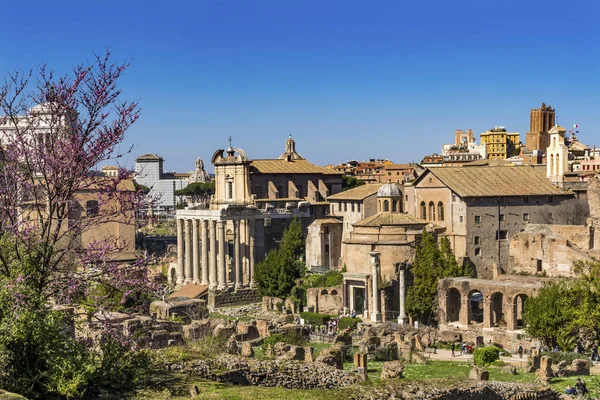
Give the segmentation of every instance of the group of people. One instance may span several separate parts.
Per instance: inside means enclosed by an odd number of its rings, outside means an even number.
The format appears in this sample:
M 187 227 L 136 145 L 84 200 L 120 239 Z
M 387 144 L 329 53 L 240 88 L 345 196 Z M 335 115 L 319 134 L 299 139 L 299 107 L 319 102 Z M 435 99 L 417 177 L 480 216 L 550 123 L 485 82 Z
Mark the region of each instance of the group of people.
M 582 396 L 588 393 L 590 393 L 589 392 L 584 381 L 579 378 L 577 378 L 575 385 L 575 386 L 568 385 L 565 389 L 565 394 Z
M 466 354 L 470 354 L 472 351 L 472 346 L 468 344 L 468 343 L 464 341 L 460 343 L 460 353 L 461 355 Z M 451 342 L 451 353 L 452 357 L 456 356 L 455 352 L 457 344 L 455 342 Z

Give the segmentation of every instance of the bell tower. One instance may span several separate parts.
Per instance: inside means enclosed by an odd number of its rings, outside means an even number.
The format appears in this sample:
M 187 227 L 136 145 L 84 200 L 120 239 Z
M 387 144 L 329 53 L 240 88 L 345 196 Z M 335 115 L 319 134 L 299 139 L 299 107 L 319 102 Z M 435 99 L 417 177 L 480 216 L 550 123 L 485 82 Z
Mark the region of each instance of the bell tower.
M 540 108 L 530 110 L 530 128 L 526 135 L 526 148 L 530 150 L 545 150 L 550 144 L 550 137 L 549 132 L 555 124 L 555 110 L 549 105 L 542 103 Z
M 547 178 L 555 185 L 561 187 L 563 186 L 564 179 L 564 175 L 568 170 L 568 148 L 564 142 L 564 136 L 567 130 L 557 125 L 549 130 L 549 139 L 550 143 L 546 150 L 547 168 Z

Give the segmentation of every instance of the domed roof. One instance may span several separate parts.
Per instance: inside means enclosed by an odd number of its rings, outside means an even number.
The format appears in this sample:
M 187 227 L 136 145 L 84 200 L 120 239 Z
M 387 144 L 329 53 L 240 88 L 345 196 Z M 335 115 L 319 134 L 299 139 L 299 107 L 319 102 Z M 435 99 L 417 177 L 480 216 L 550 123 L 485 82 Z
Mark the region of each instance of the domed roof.
M 402 194 L 398 185 L 390 183 L 388 183 L 379 188 L 379 189 L 377 193 L 377 197 L 400 197 L 403 195 Z

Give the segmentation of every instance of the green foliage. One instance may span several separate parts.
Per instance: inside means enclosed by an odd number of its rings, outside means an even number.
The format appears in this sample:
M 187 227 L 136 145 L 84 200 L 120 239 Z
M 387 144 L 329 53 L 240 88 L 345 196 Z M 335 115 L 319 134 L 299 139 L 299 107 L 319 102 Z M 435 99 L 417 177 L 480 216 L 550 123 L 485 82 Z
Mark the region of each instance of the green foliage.
M 340 330 L 344 330 L 350 327 L 351 329 L 355 329 L 358 323 L 362 322 L 363 321 L 359 318 L 340 318 L 339 321 L 338 326 Z
M 272 296 L 285 298 L 290 295 L 292 289 L 295 285 L 295 280 L 300 277 L 302 269 L 302 264 L 298 259 L 304 250 L 303 230 L 299 220 L 294 219 L 284 233 L 279 249 L 269 252 L 264 260 L 257 264 L 255 268 L 255 278 L 260 294 L 264 296 Z
M 454 255 L 451 250 L 448 238 L 442 238 L 438 247 L 434 235 L 429 233 L 423 228 L 422 237 L 417 247 L 415 259 L 412 267 L 412 271 L 414 276 L 414 284 L 408 289 L 406 301 L 407 310 L 409 314 L 427 323 L 436 318 L 437 302 L 436 300 L 438 280 L 445 277 L 466 276 L 471 275 L 470 268 L 459 266 Z
M 500 360 L 496 360 L 494 361 L 490 364 L 490 365 L 498 367 L 502 367 L 506 365 L 506 363 L 504 361 Z
M 560 332 L 557 337 L 556 341 L 559 348 L 564 352 L 571 352 L 575 347 L 576 342 L 574 336 L 568 333 L 564 332 Z
M 489 365 L 498 360 L 500 356 L 500 349 L 494 346 L 486 346 L 488 347 L 483 347 L 475 349 L 473 353 L 473 359 L 475 364 L 479 366 L 485 366 Z
M 600 331 L 600 262 L 576 263 L 576 270 L 582 277 L 575 279 L 554 281 L 545 285 L 540 291 L 536 297 L 528 299 L 525 303 L 523 318 L 526 325 L 527 332 L 530 336 L 540 339 L 546 346 L 553 347 L 557 345 L 562 348 L 572 350 L 574 342 L 594 340 Z
M 144 194 L 148 194 L 150 192 L 150 188 L 144 185 L 138 183 L 134 181 L 134 187 L 136 191 Z
M 340 285 L 343 281 L 343 276 L 341 272 L 334 270 L 330 270 L 324 274 L 313 274 L 308 276 L 304 281 L 303 287 L 308 288 L 328 287 Z
M 297 308 L 301 307 L 305 305 L 306 305 L 306 291 L 303 287 L 299 286 L 294 286 L 291 290 L 290 294 L 290 298 L 291 300 Z
M 204 199 L 207 199 L 215 193 L 215 185 L 214 180 L 210 182 L 198 182 L 192 183 L 182 189 L 175 191 L 175 195 L 179 196 L 183 196 L 190 197 L 193 202 L 198 202 Z
M 348 175 L 343 175 L 342 178 L 342 191 L 348 190 L 365 184 L 365 182 L 352 176 Z
M 323 325 L 329 321 L 331 317 L 330 315 L 317 313 L 307 312 L 302 312 L 301 314 L 300 312 L 300 317 L 305 320 L 305 324 L 309 324 L 317 326 L 322 325 Z

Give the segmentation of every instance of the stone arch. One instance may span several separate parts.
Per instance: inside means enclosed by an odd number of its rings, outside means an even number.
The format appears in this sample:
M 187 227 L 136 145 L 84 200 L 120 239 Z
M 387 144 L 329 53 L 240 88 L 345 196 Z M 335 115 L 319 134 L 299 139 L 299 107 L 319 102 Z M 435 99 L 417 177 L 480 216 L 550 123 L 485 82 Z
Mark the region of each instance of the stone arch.
M 426 205 L 424 201 L 423 200 L 420 204 L 420 218 L 424 220 L 428 219 L 427 218 L 426 211 Z
M 484 296 L 482 292 L 478 289 L 471 289 L 468 294 L 468 320 L 469 324 L 473 322 L 476 323 L 483 323 L 484 311 Z
M 435 205 L 432 200 L 431 202 L 430 200 L 429 205 L 429 220 L 434 221 L 435 221 Z
M 321 291 L 321 295 L 328 295 L 328 291 L 325 289 L 324 289 Z
M 461 308 L 461 295 L 458 289 L 452 287 L 448 289 L 446 295 L 446 322 L 452 322 L 459 321 L 460 314 Z
M 337 295 L 338 294 L 337 290 L 333 289 L 332 289 L 329 294 L 333 296 Z
M 444 221 L 444 205 L 442 201 L 438 202 L 438 217 L 439 221 Z
M 492 326 L 498 326 L 505 323 L 504 311 L 503 306 L 504 301 L 504 297 L 503 293 L 499 292 L 494 292 L 490 298 L 490 304 L 491 320 Z
M 515 322 L 515 329 L 521 329 L 525 327 L 523 320 L 523 312 L 525 303 L 529 297 L 525 294 L 522 293 L 515 296 L 513 303 L 513 315 Z

